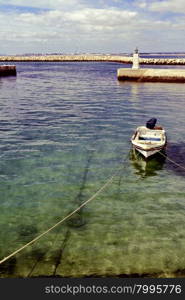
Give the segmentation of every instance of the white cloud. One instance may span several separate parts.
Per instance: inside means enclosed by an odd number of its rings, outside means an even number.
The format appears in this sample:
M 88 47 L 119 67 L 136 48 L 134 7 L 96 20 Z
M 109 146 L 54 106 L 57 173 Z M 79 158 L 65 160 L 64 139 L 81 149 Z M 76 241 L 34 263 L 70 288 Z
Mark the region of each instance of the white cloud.
M 154 2 L 148 6 L 151 11 L 160 12 L 172 12 L 181 13 L 185 13 L 185 1 L 183 0 L 169 0 L 167 1 L 158 1 Z
M 85 24 L 95 25 L 99 24 L 104 26 L 104 27 L 112 25 L 113 27 L 117 25 L 122 23 L 123 24 L 134 18 L 137 14 L 136 12 L 116 10 L 114 9 L 83 9 L 85 10 L 76 11 L 73 13 L 69 13 L 65 16 L 69 19 L 67 20 L 78 22 Z
M 136 5 L 140 8 L 146 8 L 147 6 L 147 2 L 145 1 L 138 1 L 140 2 L 136 2 Z
M 63 46 L 68 43 L 74 47 L 80 43 L 84 48 L 85 43 L 89 44 L 90 42 L 95 44 L 106 40 L 110 44 L 115 37 L 119 40 L 119 35 L 126 31 L 127 26 L 133 22 L 137 16 L 137 13 L 132 11 L 112 9 L 103 9 L 83 8 L 85 9 L 68 11 L 56 10 L 47 11 L 36 14 L 32 12 L 24 13 L 10 13 L 9 18 L 10 22 L 7 23 L 7 16 L 3 14 L 0 15 L 0 25 L 3 29 L 3 24 L 7 24 L 0 33 L 0 41 L 11 41 L 15 46 L 15 42 L 33 43 L 32 48 L 35 42 L 55 44 L 56 52 L 62 43 Z M 74 52 L 74 49 L 70 50 Z
M 61 28 L 66 29 L 64 27 L 71 28 L 71 33 L 75 28 L 75 31 L 80 28 L 80 30 L 88 31 L 93 34 L 93 30 L 99 29 L 103 32 L 110 29 L 114 30 L 120 26 L 126 26 L 130 22 L 137 16 L 137 12 L 125 11 L 121 11 L 113 9 L 92 9 L 86 8 L 86 9 L 67 12 L 56 10 L 51 11 L 40 14 L 28 13 L 22 13 L 14 17 L 15 22 L 22 24 L 24 29 L 24 24 L 31 27 L 34 26 L 39 26 L 38 29 L 39 30 L 41 26 L 49 29 L 54 28 Z
M 88 4 L 91 1 L 80 0 L 7 0 L 4 4 L 9 4 L 27 6 L 28 10 L 15 10 L 0 14 L 0 30 L 1 49 L 5 52 L 17 53 L 18 52 L 24 53 L 24 51 L 33 52 L 37 53 L 40 49 L 44 52 L 52 51 L 55 52 L 61 51 L 72 52 L 76 49 L 83 52 L 87 50 L 91 52 L 95 52 L 101 50 L 104 52 L 114 51 L 116 52 L 133 50 L 136 45 L 144 51 L 153 50 L 160 51 L 166 47 L 170 51 L 168 44 L 172 45 L 174 40 L 174 50 L 177 44 L 176 41 L 180 39 L 184 25 L 184 20 L 180 18 L 171 20 L 165 20 L 156 12 L 161 11 L 166 11 L 168 2 L 168 9 L 173 9 L 174 1 L 177 6 L 175 10 L 185 7 L 185 3 L 179 0 L 173 1 L 149 1 L 143 0 L 132 2 L 132 8 L 127 5 L 127 9 L 113 7 L 114 3 L 123 3 L 123 0 L 112 0 L 111 6 L 105 5 L 98 9 Z M 29 10 L 29 6 L 43 8 L 39 11 Z M 181 36 L 181 47 L 185 47 L 183 43 L 183 39 Z M 48 7 L 50 10 L 43 10 Z
M 72 8 L 81 7 L 83 3 L 83 0 L 25 0 L 1 0 L 1 4 L 9 5 L 13 5 L 27 7 L 45 8 L 52 9 L 65 9 Z

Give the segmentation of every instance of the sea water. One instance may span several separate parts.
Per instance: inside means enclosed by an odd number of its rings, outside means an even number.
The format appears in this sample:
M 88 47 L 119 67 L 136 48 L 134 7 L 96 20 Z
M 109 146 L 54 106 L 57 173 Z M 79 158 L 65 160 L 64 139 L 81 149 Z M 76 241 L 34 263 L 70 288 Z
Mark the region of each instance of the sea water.
M 83 62 L 47 63 L 17 63 L 17 77 L 0 77 L 0 259 L 4 258 L 51 227 L 91 197 L 114 175 L 107 187 L 84 207 L 69 219 L 5 262 L 0 267 L 0 277 L 61 276 L 67 277 L 98 276 L 183 276 L 185 268 L 185 170 L 179 166 L 185 166 L 185 85 L 180 83 L 119 82 L 116 76 L 117 68 L 132 66 L 117 63 Z M 166 152 L 167 158 L 153 158 L 147 162 L 132 153 L 130 139 L 136 127 L 142 125 L 151 117 L 158 118 L 158 124 L 165 127 L 168 139 Z

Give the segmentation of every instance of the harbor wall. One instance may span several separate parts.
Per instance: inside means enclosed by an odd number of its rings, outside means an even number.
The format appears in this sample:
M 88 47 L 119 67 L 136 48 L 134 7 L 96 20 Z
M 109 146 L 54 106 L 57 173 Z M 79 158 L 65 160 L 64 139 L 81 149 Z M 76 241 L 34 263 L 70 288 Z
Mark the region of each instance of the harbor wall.
M 125 81 L 127 80 L 140 81 L 163 82 L 185 82 L 185 69 L 137 69 L 137 70 L 125 68 L 121 68 L 117 70 L 117 76 L 118 80 L 122 80 Z
M 0 61 L 5 62 L 11 61 L 20 62 L 27 62 L 31 61 L 40 62 L 69 62 L 94 61 L 94 62 L 98 61 L 113 62 L 124 63 L 128 64 L 128 63 L 132 64 L 133 60 L 133 57 L 124 56 L 118 55 L 43 55 L 21 56 L 12 56 L 8 55 L 10 56 L 0 56 Z M 181 58 L 170 58 L 166 59 L 158 58 L 139 58 L 139 63 L 142 64 L 166 65 L 185 65 L 185 59 Z
M 5 76 L 16 75 L 16 66 L 12 65 L 0 65 L 0 76 Z

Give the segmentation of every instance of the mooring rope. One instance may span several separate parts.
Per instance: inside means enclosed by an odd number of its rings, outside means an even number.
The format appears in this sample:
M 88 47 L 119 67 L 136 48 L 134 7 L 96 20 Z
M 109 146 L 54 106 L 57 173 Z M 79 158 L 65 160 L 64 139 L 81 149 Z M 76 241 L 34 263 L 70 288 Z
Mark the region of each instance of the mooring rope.
M 101 193 L 113 180 L 121 170 L 123 167 L 123 163 L 121 166 L 106 182 L 97 192 L 73 211 L 66 216 L 61 220 L 47 230 L 42 233 L 26 244 L 15 251 L 9 255 L 0 260 L 0 264 L 1 264 L 17 254 L 38 240 L 45 235 L 58 226 L 68 219 L 83 207 L 86 205 Z M 124 162 L 126 161 L 128 154 L 123 161 Z
M 185 167 L 177 163 L 166 155 L 160 151 L 159 152 L 160 154 L 174 164 L 179 167 L 185 170 Z

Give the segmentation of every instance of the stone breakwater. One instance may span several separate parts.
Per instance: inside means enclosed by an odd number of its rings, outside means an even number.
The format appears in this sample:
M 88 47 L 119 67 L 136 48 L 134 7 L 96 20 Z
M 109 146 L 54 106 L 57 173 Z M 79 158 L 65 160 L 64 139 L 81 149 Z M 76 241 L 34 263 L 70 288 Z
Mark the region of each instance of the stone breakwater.
M 9 61 L 18 62 L 28 62 L 32 61 L 39 62 L 76 62 L 87 61 L 102 62 L 100 61 L 107 62 L 116 62 L 121 63 L 132 64 L 133 59 L 132 57 L 113 55 L 42 55 L 34 55 L 30 56 L 0 56 L 0 61 L 5 62 L 11 62 Z M 164 65 L 185 65 L 185 59 L 183 58 L 165 58 L 167 59 L 161 58 L 140 58 L 139 60 L 140 64 Z

